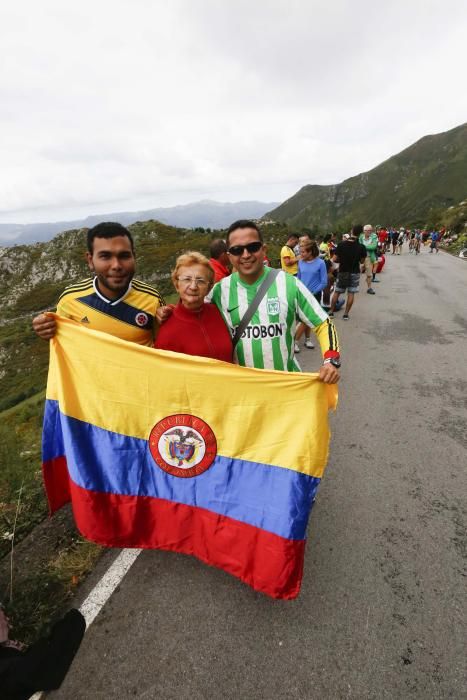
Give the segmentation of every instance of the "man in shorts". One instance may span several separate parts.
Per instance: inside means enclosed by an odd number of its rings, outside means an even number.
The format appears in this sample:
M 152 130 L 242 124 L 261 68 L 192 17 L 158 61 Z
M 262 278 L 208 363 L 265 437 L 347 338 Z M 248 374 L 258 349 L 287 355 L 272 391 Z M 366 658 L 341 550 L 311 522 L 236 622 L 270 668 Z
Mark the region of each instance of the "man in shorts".
M 360 276 L 360 267 L 365 261 L 367 254 L 367 250 L 359 241 L 359 237 L 363 231 L 363 226 L 359 224 L 352 227 L 350 238 L 344 239 L 338 245 L 334 254 L 334 260 L 339 263 L 339 269 L 332 299 L 329 315 L 332 319 L 340 294 L 347 291 L 347 296 L 343 319 L 348 321 L 349 317 L 349 313 L 354 301 L 354 295 L 358 292 Z
M 430 244 L 430 253 L 433 253 L 434 250 L 437 254 L 439 252 L 438 247 L 439 235 L 437 231 L 433 230 L 430 234 L 431 243 Z
M 390 234 L 391 243 L 392 247 L 392 253 L 390 254 L 394 255 L 396 254 L 397 244 L 398 246 L 399 231 L 396 229 L 391 229 Z

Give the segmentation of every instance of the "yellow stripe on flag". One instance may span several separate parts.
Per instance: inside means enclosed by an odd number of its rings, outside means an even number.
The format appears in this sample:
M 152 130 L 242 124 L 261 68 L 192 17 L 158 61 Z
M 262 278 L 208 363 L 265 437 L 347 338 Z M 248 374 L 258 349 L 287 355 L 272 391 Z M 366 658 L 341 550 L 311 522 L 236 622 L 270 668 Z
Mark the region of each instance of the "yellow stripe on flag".
M 110 335 L 87 329 L 70 320 L 56 316 L 58 332 L 52 342 L 47 398 L 59 400 L 61 412 L 71 417 L 120 434 L 145 439 L 158 421 L 170 415 L 184 413 L 196 416 L 208 423 L 217 438 L 217 450 L 219 455 L 292 469 L 316 477 L 321 477 L 327 462 L 329 438 L 328 411 L 337 405 L 337 388 L 320 382 L 317 374 L 281 372 L 240 367 L 214 360 L 152 349 L 123 341 Z

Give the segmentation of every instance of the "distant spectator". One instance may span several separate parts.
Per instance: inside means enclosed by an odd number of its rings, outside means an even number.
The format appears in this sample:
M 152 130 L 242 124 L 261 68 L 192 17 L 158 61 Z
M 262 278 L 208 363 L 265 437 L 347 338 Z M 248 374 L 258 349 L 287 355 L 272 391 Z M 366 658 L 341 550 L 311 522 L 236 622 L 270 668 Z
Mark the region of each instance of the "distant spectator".
M 392 248 L 392 253 L 390 254 L 395 255 L 396 253 L 396 249 L 398 244 L 399 232 L 395 229 L 391 229 L 390 232 L 390 236 Z
M 331 233 L 329 239 L 328 244 L 330 255 L 334 252 L 337 247 L 338 243 L 337 240 L 337 236 L 335 233 Z
M 321 295 L 323 290 L 327 285 L 328 280 L 325 262 L 320 258 L 318 246 L 315 241 L 300 245 L 300 250 L 301 258 L 298 265 L 298 278 L 314 296 L 318 303 L 321 304 Z M 294 352 L 300 352 L 298 341 L 305 331 L 305 347 L 310 349 L 315 348 L 310 336 L 311 329 L 301 321 L 296 330 Z
M 293 251 L 296 258 L 299 259 L 300 257 L 300 241 L 301 235 L 296 245 L 293 246 Z
M 405 238 L 405 229 L 401 227 L 397 241 L 396 248 L 396 253 L 400 255 L 401 253 L 402 255 L 402 249 Z
M 439 252 L 438 249 L 439 234 L 437 231 L 433 230 L 430 234 L 431 243 L 430 244 L 430 253 L 433 253 L 433 250 L 435 250 L 437 254 Z
M 377 273 L 381 273 L 384 267 L 386 260 L 384 253 L 381 253 L 378 257 L 378 262 L 376 271 Z
M 319 254 L 321 258 L 325 260 L 329 260 L 330 258 L 330 249 L 329 242 L 331 238 L 331 234 L 327 234 L 324 238 L 319 244 Z
M 347 292 L 347 296 L 343 319 L 348 321 L 349 317 L 349 313 L 354 301 L 354 295 L 358 292 L 360 275 L 360 265 L 364 263 L 367 253 L 366 247 L 359 243 L 358 238 L 363 231 L 363 227 L 360 224 L 353 226 L 351 236 L 344 234 L 342 242 L 338 245 L 334 255 L 335 260 L 339 263 L 339 271 L 331 303 L 330 317 L 334 317 L 334 312 L 341 293 Z
M 366 249 L 367 254 L 364 261 L 367 286 L 367 293 L 371 295 L 375 293 L 372 287 L 372 283 L 377 281 L 375 277 L 377 266 L 377 256 L 378 238 L 371 224 L 368 224 L 363 227 L 363 232 L 359 237 L 359 241 Z
M 214 271 L 214 282 L 217 282 L 230 274 L 229 264 L 229 260 L 227 252 L 227 247 L 225 241 L 222 239 L 214 239 L 210 245 L 210 257 L 209 262 Z
M 282 247 L 280 255 L 281 259 L 281 269 L 292 275 L 296 276 L 298 271 L 299 256 L 295 255 L 294 248 L 298 243 L 300 237 L 296 234 L 290 234 L 285 245 Z
M 388 232 L 385 227 L 381 227 L 378 233 L 378 239 L 381 245 L 383 255 L 385 253 L 387 248 L 389 235 Z
M 327 269 L 328 283 L 322 293 L 322 307 L 329 310 L 331 303 L 331 293 L 335 280 L 335 275 L 337 275 L 338 263 L 334 262 L 333 259 L 334 254 L 337 247 L 337 235 L 333 233 L 327 235 L 325 238 L 325 244 L 327 245 L 328 255 L 323 258 Z M 343 299 L 337 303 L 335 310 L 339 310 L 344 303 Z
M 310 243 L 313 240 L 309 233 L 305 233 L 299 236 L 299 247 L 302 245 Z M 298 250 L 298 255 L 300 254 Z

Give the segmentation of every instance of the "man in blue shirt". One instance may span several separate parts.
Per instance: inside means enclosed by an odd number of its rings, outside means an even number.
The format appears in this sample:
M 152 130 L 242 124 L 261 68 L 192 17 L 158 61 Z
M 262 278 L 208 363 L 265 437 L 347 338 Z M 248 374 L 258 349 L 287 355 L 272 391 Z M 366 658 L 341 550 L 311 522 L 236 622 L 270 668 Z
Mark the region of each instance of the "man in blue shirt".
M 433 249 L 434 250 L 438 253 L 438 244 L 439 236 L 438 232 L 434 231 L 432 231 L 430 235 L 431 240 L 430 249 L 429 253 L 433 253 Z

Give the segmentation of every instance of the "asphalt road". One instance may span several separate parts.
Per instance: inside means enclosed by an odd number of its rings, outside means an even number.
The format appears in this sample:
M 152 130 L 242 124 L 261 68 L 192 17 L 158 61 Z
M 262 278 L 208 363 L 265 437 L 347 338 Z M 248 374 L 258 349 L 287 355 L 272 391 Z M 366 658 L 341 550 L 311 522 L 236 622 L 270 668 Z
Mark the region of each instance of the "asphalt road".
M 332 419 L 333 431 L 330 460 L 311 519 L 302 593 L 295 602 L 272 601 L 221 571 L 212 569 L 187 556 L 161 552 L 142 553 L 87 633 L 81 649 L 61 690 L 49 696 L 54 699 L 173 698 L 253 699 L 416 698 L 467 698 L 465 640 L 465 559 L 467 408 L 467 327 L 466 308 L 467 262 L 442 254 L 409 255 L 406 248 L 402 256 L 390 256 L 374 297 L 360 292 L 348 323 L 335 315 L 344 355 L 339 407 Z M 319 350 L 302 350 L 299 359 L 310 372 L 319 366 Z M 109 551 L 82 592 L 83 597 L 115 554 Z

